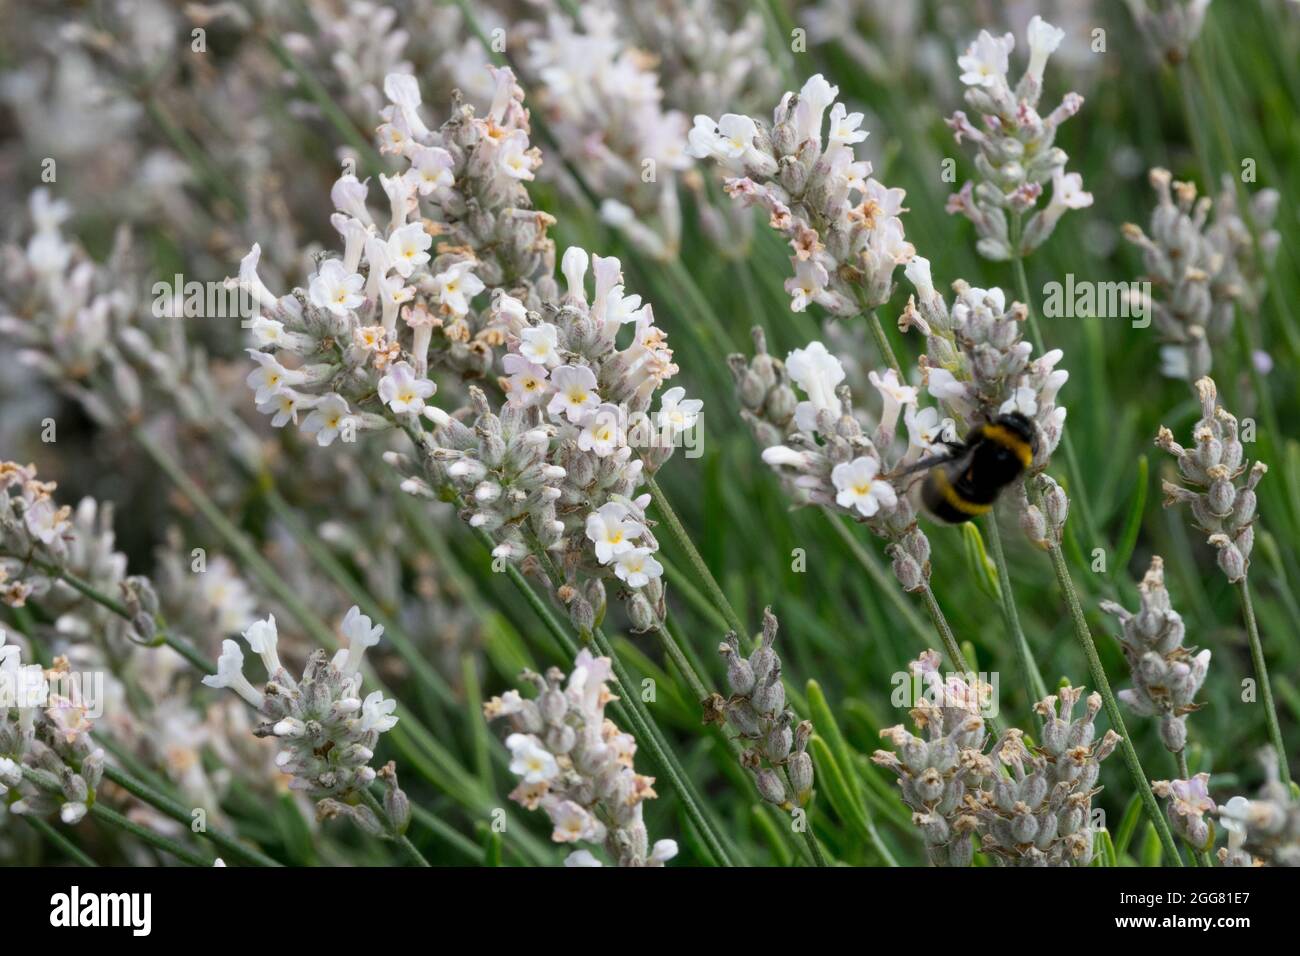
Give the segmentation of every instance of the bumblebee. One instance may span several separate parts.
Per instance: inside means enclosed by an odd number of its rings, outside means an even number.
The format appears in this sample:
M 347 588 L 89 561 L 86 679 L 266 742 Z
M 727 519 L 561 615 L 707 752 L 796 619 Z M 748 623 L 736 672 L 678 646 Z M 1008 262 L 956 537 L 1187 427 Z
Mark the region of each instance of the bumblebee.
M 962 442 L 946 442 L 947 452 L 917 461 L 894 477 L 899 477 L 928 469 L 920 490 L 920 498 L 926 509 L 937 519 L 949 523 L 962 523 L 989 512 L 1002 489 L 1016 480 L 1030 466 L 1038 446 L 1037 430 L 1033 422 L 1019 411 L 1000 415 L 993 421 L 975 426 Z

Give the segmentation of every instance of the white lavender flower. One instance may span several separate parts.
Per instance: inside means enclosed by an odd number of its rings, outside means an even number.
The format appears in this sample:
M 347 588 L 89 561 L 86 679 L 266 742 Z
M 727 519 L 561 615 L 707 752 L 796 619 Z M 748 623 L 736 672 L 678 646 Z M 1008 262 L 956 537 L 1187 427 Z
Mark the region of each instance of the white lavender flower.
M 361 697 L 362 675 L 359 670 L 366 648 L 375 645 L 383 631 L 353 606 L 340 627 L 349 644 L 330 658 L 320 648 L 311 653 L 300 679 L 292 677 L 277 655 L 278 632 L 273 615 L 252 625 L 243 634 L 250 649 L 259 655 L 268 674 L 263 690 L 254 687 L 244 673 L 244 655 L 236 641 L 224 640 L 216 674 L 205 677 L 203 683 L 212 688 L 228 688 L 240 696 L 265 719 L 253 731 L 256 736 L 274 738 L 281 747 L 275 763 L 280 771 L 291 776 L 290 788 L 304 792 L 311 800 L 327 802 L 321 810 L 326 816 L 346 812 L 365 828 L 372 829 L 373 813 L 340 802 L 376 780 L 376 771 L 370 766 L 379 737 L 397 724 L 396 701 L 385 699 L 379 690 Z
M 960 280 L 953 283 L 955 298 L 951 309 L 932 283 L 929 260 L 916 256 L 905 271 L 916 291 L 899 323 L 902 328 L 917 327 L 926 337 L 927 352 L 921 362 L 928 392 L 958 423 L 968 426 L 983 421 L 994 421 L 1000 413 L 1019 412 L 1035 424 L 1038 441 L 1030 472 L 1043 472 L 1061 439 L 1067 410 L 1056 402 L 1059 391 L 1069 378 L 1067 370 L 1056 368 L 1064 355 L 1058 348 L 1032 359 L 1033 346 L 1021 336 L 1027 308 L 1019 302 L 1008 303 L 1001 288 L 977 289 Z
M 1005 260 L 1029 255 L 1049 237 L 1066 211 L 1091 206 L 1092 195 L 1084 191 L 1080 174 L 1064 172 L 1068 156 L 1053 143 L 1058 127 L 1082 108 L 1083 98 L 1076 92 L 1067 93 L 1060 104 L 1045 117 L 1038 112 L 1045 64 L 1065 36 L 1063 32 L 1035 15 L 1027 27 L 1029 62 L 1014 90 L 1008 80 L 1009 57 L 1016 40 L 1010 32 L 996 38 L 984 30 L 958 59 L 967 104 L 980 116 L 982 129 L 973 124 L 964 111 L 958 111 L 947 121 L 959 145 L 964 139 L 974 144 L 978 184 L 967 181 L 948 201 L 948 212 L 965 215 L 976 227 L 978 251 L 988 259 Z M 1038 201 L 1049 184 L 1052 192 L 1049 203 L 1040 209 Z
M 1216 383 L 1205 376 L 1194 384 L 1202 407 L 1202 417 L 1193 427 L 1194 448 L 1184 448 L 1176 442 L 1171 431 L 1162 426 L 1155 440 L 1156 445 L 1176 458 L 1182 484 L 1166 480 L 1162 482 L 1164 505 L 1185 504 L 1190 508 L 1196 526 L 1206 533 L 1208 543 L 1216 548 L 1218 565 L 1232 584 L 1246 579 L 1253 545 L 1257 502 L 1256 487 L 1268 469 L 1265 463 L 1258 461 L 1248 468 L 1236 418 L 1218 403 Z
M 1020 730 L 1009 731 L 995 746 L 991 754 L 1012 769 L 1012 777 L 992 776 L 986 789 L 977 794 L 982 849 L 1000 866 L 1089 866 L 1093 857 L 1096 830 L 1092 818 L 1092 798 L 1102 789 L 1096 786 L 1101 762 L 1112 753 L 1122 738 L 1111 729 L 1098 741 L 1093 721 L 1103 704 L 1099 693 L 1088 696 L 1083 714 L 1076 718 L 1072 714 L 1084 691 L 1067 685 L 1034 706 L 1043 721 L 1038 744 L 1032 753 L 1025 745 Z
M 511 72 L 498 70 L 495 101 L 484 120 L 464 106 L 436 134 L 423 125 L 418 85 L 411 76 L 390 75 L 385 88 L 392 102 L 380 133 L 385 149 L 413 162 L 409 171 L 383 182 L 392 204 L 388 229 L 380 235 L 365 204 L 366 189 L 346 175 L 334 185 L 335 225 L 346 241 L 342 259 L 324 259 L 310 290 L 277 299 L 269 290 L 257 296 L 268 314 L 311 341 L 292 370 L 263 351 L 250 381 L 270 403 L 290 390 L 292 403 L 312 410 L 300 426 L 324 446 L 363 428 L 403 427 L 421 449 L 421 476 L 407 474 L 403 487 L 413 494 L 447 495 L 464 503 L 466 521 L 494 537 L 496 558 L 549 564 L 554 553 L 561 570 L 551 583 L 580 629 L 591 629 L 605 612 L 604 579 L 616 578 L 626 587 L 633 625 L 646 630 L 663 618 L 663 594 L 655 540 L 643 529 L 636 548 L 600 561 L 586 535 L 589 517 L 611 503 L 644 529 L 647 497 L 637 493 L 644 473 L 653 473 L 670 456 L 681 431 L 697 419 L 700 405 L 674 390 L 652 420 L 653 393 L 678 370 L 649 304 L 625 292 L 619 261 L 569 248 L 561 265 L 568 291 L 563 296 L 552 275 L 554 247 L 544 235 L 550 218 L 530 211 L 523 183 L 541 159 L 527 143 L 527 116 Z M 425 404 L 434 386 L 425 376 L 432 366 L 471 376 L 492 368 L 502 345 L 502 403 L 471 386 L 468 407 L 453 415 Z M 258 290 L 256 247 L 241 265 L 240 284 Z M 433 227 L 406 219 L 425 201 L 432 207 Z M 455 242 L 431 256 L 429 228 Z M 397 332 L 399 314 L 411 331 L 409 342 Z M 596 276 L 589 296 L 586 275 L 590 265 Z M 486 292 L 492 300 L 481 307 L 473 301 Z
M 1119 618 L 1121 632 L 1118 638 L 1128 663 L 1134 686 L 1119 693 L 1118 698 L 1140 715 L 1159 718 L 1160 737 L 1166 748 L 1175 755 L 1183 750 L 1187 741 L 1186 716 L 1199 708 L 1194 699 L 1206 677 L 1211 656 L 1209 648 L 1196 653 L 1183 645 L 1185 628 L 1181 615 L 1173 608 L 1164 583 L 1163 560 L 1155 555 L 1139 587 L 1141 605 L 1136 612 L 1130 612 L 1111 600 L 1101 602 L 1100 609 Z
M 580 172 L 587 185 L 602 199 L 601 217 L 647 255 L 663 260 L 676 256 L 680 240 L 679 176 L 692 165 L 686 150 L 687 119 L 683 113 L 663 106 L 663 95 L 651 55 L 630 45 L 620 33 L 621 13 L 592 4 L 582 6 L 575 21 L 558 11 L 548 14 L 544 31 L 530 41 L 527 73 L 538 79 L 538 96 L 559 148 Z
M 60 226 L 71 214 L 71 208 L 42 188 L 33 192 L 28 202 L 32 231 L 25 247 L 14 245 L 3 248 L 3 291 L 0 296 L 0 334 L 15 347 L 17 359 L 37 369 L 57 390 L 78 400 L 95 420 L 109 424 L 140 411 L 142 394 L 139 377 L 119 347 L 119 338 L 137 304 L 117 270 L 125 251 L 121 233 L 113 263 L 106 267 L 94 262 L 79 245 L 66 239 Z
M 913 812 L 913 823 L 921 830 L 930 864 L 938 866 L 970 866 L 974 856 L 974 835 L 981 824 L 971 794 L 977 794 L 994 771 L 993 761 L 982 752 L 988 740 L 982 710 L 989 688 L 981 683 L 954 676 L 945 679 L 940 670 L 941 660 L 936 651 L 928 650 L 908 665 L 909 674 L 920 682 L 923 691 L 909 714 L 919 734 L 913 734 L 901 725 L 883 729 L 879 735 L 893 744 L 898 753 L 877 749 L 871 761 L 897 774 L 901 798 Z
M 1121 231 L 1126 239 L 1141 248 L 1146 275 L 1160 294 L 1151 304 L 1153 320 L 1161 338 L 1161 364 L 1163 374 L 1192 381 L 1210 373 L 1214 351 L 1229 340 L 1237 307 L 1255 313 L 1266 289 L 1266 274 L 1276 255 L 1281 236 L 1270 227 L 1279 206 L 1279 193 L 1267 188 L 1252 196 L 1250 215 L 1260 232 L 1258 257 L 1250 230 L 1240 215 L 1232 180 L 1225 180 L 1218 198 L 1198 197 L 1194 183 L 1173 181 L 1167 169 L 1153 168 L 1148 177 L 1159 198 L 1146 233 L 1137 224 L 1127 223 Z
M 390 412 L 404 422 L 422 414 L 437 419 L 444 414 L 425 403 L 436 391 L 428 375 L 431 367 L 443 367 L 468 377 L 486 374 L 504 337 L 499 312 L 474 303 L 489 286 L 518 294 L 525 301 L 540 305 L 539 294 L 552 298 L 554 246 L 546 236 L 551 217 L 533 210 L 524 184 L 541 160 L 529 141 L 529 121 L 511 71 L 492 69 L 496 92 L 486 116 L 478 118 L 471 107 L 456 103 L 451 118 L 436 132 L 424 125 L 419 87 L 415 77 L 393 72 L 383 82 L 391 104 L 382 111 L 381 150 L 397 155 L 406 167 L 396 175 L 378 177 L 389 204 L 388 225 L 381 229 L 367 203 L 370 189 L 351 173 L 340 177 L 331 190 L 334 226 L 344 243 L 341 258 L 322 257 L 306 288 L 278 297 L 259 278 L 260 246 L 254 245 L 228 284 L 247 290 L 261 306 L 261 322 L 276 326 L 274 339 L 258 338 L 254 358 L 261 364 L 248 381 L 258 392 L 259 407 L 281 427 L 292 420 L 323 445 L 352 440 L 358 430 L 388 428 Z M 290 365 L 275 358 L 274 351 L 295 355 Z
M 834 102 L 839 90 L 818 73 L 809 79 L 798 94 L 787 92 L 776 110 L 771 128 L 749 117 L 728 113 L 715 120 L 705 115 L 696 115 L 688 150 L 693 157 L 712 158 L 734 175 L 724 183 L 732 198 L 767 210 L 770 226 L 791 243 L 793 276 L 785 281 L 793 311 L 803 311 L 815 301 L 836 316 L 849 316 L 887 302 L 893 290 L 893 271 L 912 257 L 915 249 L 905 239 L 901 218 L 904 190 L 887 188 L 871 176 L 871 163 L 856 159 L 853 146 L 866 138 L 861 113 L 849 113 L 843 103 Z
M 23 607 L 29 598 L 39 598 L 47 611 L 61 615 L 59 630 L 67 639 L 97 639 L 123 652 L 127 641 L 146 644 L 154 638 L 158 600 L 148 579 L 126 575 L 126 558 L 114 549 L 111 506 L 100 506 L 92 499 L 84 498 L 76 509 L 56 503 L 54 483 L 40 481 L 34 468 L 0 460 L 0 601 L 13 607 Z M 88 601 L 63 577 L 69 575 L 121 601 L 130 618 L 126 619 Z
M 1293 785 L 1281 778 L 1276 753 L 1269 748 L 1259 754 L 1267 779 L 1254 799 L 1236 795 L 1218 807 L 1219 824 L 1228 832 L 1228 847 L 1219 849 L 1218 857 L 1225 866 L 1300 866 L 1300 800 L 1295 796 Z
M 902 795 L 924 835 L 930 861 L 935 865 L 966 866 L 973 862 L 973 835 L 978 832 L 981 850 L 1000 866 L 1087 866 L 1092 858 L 1095 832 L 1091 819 L 1091 802 L 1101 763 L 1121 740 L 1112 730 L 1096 741 L 1093 721 L 1101 706 L 1101 695 L 1091 694 L 1081 717 L 1072 717 L 1083 690 L 1067 686 L 1034 706 L 1044 721 L 1034 751 L 1028 750 L 1019 729 L 1007 730 L 986 755 L 987 736 L 981 713 L 990 688 L 956 675 L 940 676 L 938 654 L 929 650 L 909 666 L 910 673 L 923 679 L 925 693 L 910 714 L 924 738 L 897 726 L 880 732 L 897 747 L 897 753 L 879 750 L 872 760 L 898 774 Z M 1010 776 L 997 773 L 995 760 L 1011 770 Z
M 484 704 L 484 717 L 489 720 L 505 718 L 513 731 L 505 740 L 511 754 L 510 770 L 521 780 L 509 797 L 527 809 L 544 811 L 553 823 L 552 839 L 558 843 L 589 843 L 603 848 L 617 866 L 661 866 L 677 854 L 676 842 L 666 838 L 651 845 L 643 819 L 643 801 L 654 798 L 653 779 L 635 772 L 636 739 L 616 727 L 603 710 L 615 698 L 606 686 L 612 672 L 609 659 L 581 650 L 568 677 L 559 668 L 551 668 L 545 677 L 526 671 L 520 678 L 536 687 L 537 697 L 525 700 L 515 689 Z M 568 866 L 601 866 L 589 850 L 577 850 L 565 861 Z
M 652 307 L 624 290 L 619 260 L 568 249 L 563 260 L 569 294 L 545 305 L 541 315 L 509 296 L 500 295 L 492 307 L 502 323 L 508 350 L 501 367 L 510 375 L 499 382 L 507 399 L 497 408 L 482 389 L 471 388 L 472 430 L 453 417 L 417 437 L 424 451 L 427 483 L 433 488 L 451 487 L 466 506 L 462 514 L 470 525 L 494 536 L 496 556 L 517 562 L 530 555 L 551 576 L 544 559 L 554 554 L 563 578 L 551 582 L 579 628 L 590 628 L 604 615 L 606 579 L 617 578 L 628 591 L 628 610 L 636 630 L 652 628 L 663 615 L 662 567 L 653 556 L 658 549 L 644 512 L 650 497 L 639 492 L 645 476 L 659 469 L 672 453 L 681 432 L 694 425 L 701 406 L 678 389 L 666 393 L 657 415 L 652 416 L 654 395 L 662 383 L 677 372 L 664 332 L 655 326 Z M 586 274 L 589 261 L 595 268 L 594 288 L 588 301 Z
M 888 542 L 895 575 L 906 591 L 924 590 L 930 574 L 930 545 L 905 490 L 894 485 L 890 474 L 922 453 L 910 443 L 901 453 L 895 447 L 897 427 L 904 408 L 911 416 L 918 402 L 918 389 L 899 382 L 894 371 L 871 375 L 871 383 L 881 393 L 882 409 L 870 438 L 857 418 L 841 361 L 817 341 L 792 352 L 783 363 L 766 354 L 764 335 L 756 328 L 754 335 L 757 353 L 751 363 L 738 354 L 729 359 L 742 407 L 742 415 L 765 447 L 761 458 L 778 474 L 796 502 L 833 508 L 863 523 Z M 793 381 L 807 396 L 800 402 L 791 385 Z
M 1210 773 L 1200 773 L 1188 780 L 1152 781 L 1152 789 L 1156 796 L 1168 800 L 1167 813 L 1172 829 L 1198 851 L 1205 851 L 1214 845 L 1215 829 L 1211 816 L 1216 810 L 1216 804 L 1209 794 Z
M 1127 4 L 1136 23 L 1155 51 L 1168 63 L 1176 65 L 1185 61 L 1202 28 L 1211 0 L 1162 0 L 1153 4 L 1151 0 L 1127 0 Z
M 59 658 L 48 672 L 38 664 L 23 664 L 21 648 L 8 642 L 4 630 L 0 628 L 0 797 L 7 794 L 10 812 L 44 817 L 57 812 L 62 822 L 70 825 L 79 822 L 88 812 L 104 770 L 104 752 L 91 737 L 93 722 L 85 701 L 80 699 L 77 682 L 56 680 L 68 667 L 67 658 Z M 58 791 L 37 785 L 21 773 L 23 767 L 53 776 Z M 55 688 L 70 688 L 71 697 L 55 692 Z

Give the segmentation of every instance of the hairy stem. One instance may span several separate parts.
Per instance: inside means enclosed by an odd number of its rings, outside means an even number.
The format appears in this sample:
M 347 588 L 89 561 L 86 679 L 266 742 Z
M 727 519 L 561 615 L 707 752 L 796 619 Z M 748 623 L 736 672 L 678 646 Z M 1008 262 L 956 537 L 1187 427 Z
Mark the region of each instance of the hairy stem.
M 1047 696 L 1047 689 L 1033 656 L 1019 618 L 995 511 L 990 514 L 985 526 L 993 553 L 999 579 L 999 597 L 1003 617 L 1015 645 L 1031 706 Z
M 1167 857 L 1182 866 L 1182 861 L 1165 818 L 1160 809 L 1132 742 L 1100 659 L 1063 554 L 1058 543 L 1051 542 L 1048 551 L 1059 585 L 1065 597 L 1077 637 L 1086 657 L 1095 687 L 1102 696 L 1105 708 L 1112 727 L 1121 738 L 1120 745 L 1128 770 L 1150 821 L 1155 829 Z
M 1093 519 L 1091 507 L 1086 495 L 1081 471 L 1068 429 L 1061 436 L 1060 447 L 1065 459 L 1067 472 L 1071 486 L 1069 490 L 1077 503 L 1084 534 L 1087 542 L 1102 542 Z M 1012 258 L 1018 289 L 1018 296 L 1027 309 L 1028 326 L 1037 353 L 1041 356 L 1044 352 L 1044 341 L 1038 324 L 1036 308 L 1030 290 L 1023 257 L 1018 254 L 1018 238 L 1016 242 L 1017 254 Z M 1015 219 L 1018 229 L 1019 215 Z
M 701 556 L 668 499 L 653 476 L 649 476 L 646 480 L 653 499 L 660 512 L 668 529 L 686 555 L 687 559 L 726 620 L 728 627 L 736 632 L 739 637 L 748 639 L 751 635 Z
M 21 816 L 23 820 L 50 843 L 63 852 L 78 865 L 85 867 L 98 867 L 97 863 L 50 823 L 39 816 L 29 814 Z
M 100 802 L 94 802 L 89 809 L 89 815 L 99 821 L 126 832 L 190 865 L 206 867 L 212 865 L 212 860 L 204 857 L 180 843 L 141 825 L 135 823 Z M 22 765 L 21 771 L 25 779 L 44 790 L 57 796 L 62 794 L 62 788 L 53 774 Z
M 1237 586 L 1240 597 L 1248 635 L 1253 666 L 1260 686 L 1270 740 L 1278 758 L 1281 776 L 1284 781 L 1291 782 L 1285 742 L 1282 736 L 1268 670 L 1252 602 L 1248 579 L 1243 577 Z
M 617 709 L 631 726 L 634 734 L 650 751 L 652 759 L 669 778 L 688 814 L 699 830 L 710 852 L 721 866 L 736 865 L 722 840 L 719 829 L 707 811 L 707 807 L 646 708 L 632 679 L 608 638 L 599 626 L 595 626 L 589 636 L 602 655 L 610 659 L 614 675 L 622 691 Z M 550 555 L 534 541 L 534 549 L 553 584 L 563 581 L 564 577 Z M 579 649 L 567 631 L 559 629 L 556 635 L 571 656 L 576 656 Z
M 877 311 L 873 308 L 867 315 L 868 326 L 871 331 L 882 357 L 897 374 L 900 382 L 905 381 L 901 367 L 889 341 Z

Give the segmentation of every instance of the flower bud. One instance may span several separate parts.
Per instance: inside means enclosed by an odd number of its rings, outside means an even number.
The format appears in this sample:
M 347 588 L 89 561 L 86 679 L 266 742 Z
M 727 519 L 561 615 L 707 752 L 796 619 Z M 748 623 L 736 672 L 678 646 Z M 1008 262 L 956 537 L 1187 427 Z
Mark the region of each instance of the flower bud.
M 658 626 L 658 617 L 646 596 L 638 591 L 627 600 L 625 607 L 629 617 L 632 630 L 637 633 L 641 633 L 653 630 Z
M 588 635 L 592 632 L 595 622 L 594 610 L 589 602 L 581 596 L 577 596 L 570 603 L 568 607 L 570 620 L 577 631 L 582 635 Z
M 801 806 L 805 805 L 811 796 L 814 780 L 814 771 L 812 759 L 807 753 L 801 751 L 791 756 L 787 766 L 787 770 L 794 793 L 796 803 Z
M 1162 717 L 1159 727 L 1160 737 L 1163 744 L 1171 753 L 1179 753 L 1185 748 L 1187 740 L 1187 734 L 1185 718 L 1169 714 Z
M 755 683 L 755 676 L 753 670 L 748 661 L 743 658 L 731 644 L 724 643 L 719 645 L 719 652 L 725 656 L 726 660 L 728 684 L 734 694 L 747 697 L 752 691 Z
M 784 784 L 777 772 L 769 768 L 762 768 L 755 773 L 755 782 L 760 795 L 765 801 L 780 806 L 787 802 L 787 796 Z

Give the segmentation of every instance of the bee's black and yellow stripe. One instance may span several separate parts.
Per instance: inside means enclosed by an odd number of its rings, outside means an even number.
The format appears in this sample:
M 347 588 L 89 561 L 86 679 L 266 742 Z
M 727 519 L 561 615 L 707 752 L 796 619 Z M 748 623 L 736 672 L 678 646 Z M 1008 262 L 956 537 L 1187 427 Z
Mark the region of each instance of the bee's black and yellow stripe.
M 934 468 L 926 477 L 921 490 L 922 501 L 929 512 L 943 522 L 960 523 L 989 512 L 1000 488 L 980 488 L 972 482 L 957 477 L 955 481 L 950 473 L 950 464 Z
M 1002 421 L 975 426 L 966 440 L 967 452 L 956 459 L 933 468 L 927 475 L 921 490 L 922 504 L 939 520 L 952 523 L 962 523 L 989 512 L 1002 489 L 1017 478 L 1032 462 L 1034 451 L 1032 433 L 1028 435 Z
M 1005 424 L 999 423 L 979 425 L 974 431 L 979 432 L 978 437 L 993 442 L 1011 452 L 1020 463 L 1020 470 L 1027 469 L 1032 462 L 1034 451 L 1032 442 L 1016 432 Z

